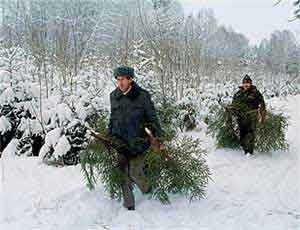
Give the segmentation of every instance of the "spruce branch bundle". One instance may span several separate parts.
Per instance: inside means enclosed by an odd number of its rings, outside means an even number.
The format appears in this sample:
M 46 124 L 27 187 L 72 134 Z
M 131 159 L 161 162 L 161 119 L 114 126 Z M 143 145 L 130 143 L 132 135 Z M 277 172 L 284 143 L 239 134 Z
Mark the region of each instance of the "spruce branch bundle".
M 287 117 L 285 117 L 283 113 L 276 113 L 271 110 L 267 111 L 267 115 L 265 123 L 257 122 L 256 135 L 256 140 L 255 149 L 259 152 L 268 152 L 273 151 L 284 150 L 288 149 L 288 145 L 285 134 L 288 126 L 288 122 Z M 233 148 L 231 149 L 239 148 L 239 130 L 237 120 L 238 120 L 237 116 L 244 117 L 243 112 L 238 111 L 231 108 L 223 106 L 214 113 L 214 117 L 209 120 L 208 127 L 208 133 L 213 135 L 216 139 L 216 144 L 218 148 Z
M 205 159 L 206 151 L 202 148 L 199 140 L 188 137 L 177 137 L 172 141 L 166 141 L 164 144 L 165 148 L 161 150 L 151 147 L 145 152 L 145 174 L 147 179 L 152 187 L 151 198 L 159 200 L 163 203 L 170 203 L 169 194 L 179 194 L 183 195 L 191 201 L 205 197 L 205 189 L 210 178 L 210 172 Z M 94 189 L 97 182 L 101 180 L 105 189 L 109 194 L 112 199 L 120 200 L 122 196 L 121 185 L 123 177 L 122 172 L 118 166 L 117 153 L 115 149 L 109 147 L 103 142 L 91 142 L 86 152 L 81 155 L 81 159 L 82 171 L 87 182 L 87 186 L 91 189 Z M 100 134 L 103 137 L 110 137 L 104 132 Z

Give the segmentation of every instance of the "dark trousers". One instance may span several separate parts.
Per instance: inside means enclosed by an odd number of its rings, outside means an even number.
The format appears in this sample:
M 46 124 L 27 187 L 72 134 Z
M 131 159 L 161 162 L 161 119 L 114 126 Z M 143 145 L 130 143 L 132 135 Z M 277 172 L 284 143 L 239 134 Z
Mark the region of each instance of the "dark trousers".
M 123 182 L 121 187 L 123 196 L 123 206 L 127 208 L 134 208 L 135 206 L 135 201 L 133 191 L 133 185 L 136 184 L 142 192 L 142 193 L 146 193 L 150 191 L 150 186 L 144 173 L 145 161 L 145 157 L 144 155 L 140 155 L 132 159 L 129 159 L 123 155 L 120 154 L 119 157 L 120 167 L 123 173 L 124 173 Z
M 247 114 L 247 116 L 240 117 L 238 120 L 238 124 L 240 132 L 240 143 L 245 153 L 248 153 L 253 154 L 255 145 L 256 131 L 257 121 L 258 119 L 257 112 L 254 112 Z

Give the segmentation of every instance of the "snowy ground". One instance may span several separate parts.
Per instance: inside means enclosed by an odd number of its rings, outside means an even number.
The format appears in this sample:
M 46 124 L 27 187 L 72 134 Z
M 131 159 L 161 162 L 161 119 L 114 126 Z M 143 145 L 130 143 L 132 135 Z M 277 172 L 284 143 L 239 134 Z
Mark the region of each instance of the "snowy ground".
M 88 191 L 83 180 L 80 170 L 80 166 L 63 168 L 54 168 L 40 164 L 36 158 L 5 158 L 1 160 L 0 180 L 0 230 L 48 230 L 60 229 L 67 230 L 80 229 L 146 230 L 150 229 L 161 230 L 165 229 L 180 230 L 289 230 L 300 230 L 300 134 L 300 96 L 290 98 L 286 101 L 278 101 L 272 102 L 278 106 L 285 105 L 291 120 L 288 136 L 291 146 L 289 152 L 280 152 L 257 155 L 251 158 L 247 158 L 237 151 L 213 150 L 211 138 L 205 138 L 205 143 L 210 150 L 208 157 L 208 162 L 213 174 L 213 179 L 210 183 L 207 190 L 207 198 L 196 202 L 190 203 L 183 198 L 176 196 L 172 196 L 172 205 L 162 205 L 157 201 L 149 200 L 136 190 L 137 210 L 130 212 L 122 208 L 121 204 L 108 198 L 100 184 L 96 191 Z M 204 136 L 203 133 L 192 133 L 191 135 Z

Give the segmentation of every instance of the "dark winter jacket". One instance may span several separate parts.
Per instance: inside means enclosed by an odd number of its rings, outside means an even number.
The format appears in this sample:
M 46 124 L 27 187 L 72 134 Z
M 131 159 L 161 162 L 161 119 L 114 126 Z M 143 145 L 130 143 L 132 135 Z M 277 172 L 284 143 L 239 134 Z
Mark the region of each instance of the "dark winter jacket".
M 160 126 L 150 94 L 133 82 L 132 87 L 128 93 L 125 96 L 120 89 L 116 88 L 110 95 L 111 111 L 109 125 L 109 131 L 112 137 L 118 140 L 118 146 L 114 146 L 118 151 L 120 153 L 127 155 L 134 156 L 142 153 L 148 149 L 150 145 L 144 128 L 149 127 L 157 137 L 161 137 L 163 135 L 163 131 Z
M 257 110 L 259 107 L 263 112 L 265 109 L 265 104 L 264 99 L 262 95 L 259 91 L 255 86 L 251 86 L 250 90 L 245 91 L 241 86 L 238 92 L 234 95 L 232 105 L 236 108 L 243 112 L 251 111 L 252 110 Z

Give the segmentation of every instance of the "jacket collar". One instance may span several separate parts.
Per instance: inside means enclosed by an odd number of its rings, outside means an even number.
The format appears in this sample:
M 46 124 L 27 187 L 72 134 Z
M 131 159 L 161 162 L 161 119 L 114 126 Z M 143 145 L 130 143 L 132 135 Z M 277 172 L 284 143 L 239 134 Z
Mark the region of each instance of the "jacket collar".
M 119 100 L 122 96 L 130 98 L 132 100 L 136 98 L 140 92 L 140 87 L 136 84 L 138 83 L 133 82 L 130 90 L 125 96 L 122 91 L 118 88 L 115 89 L 115 93 L 114 94 L 116 99 Z

